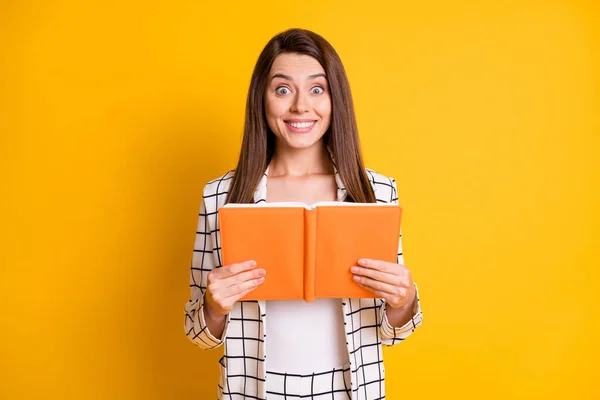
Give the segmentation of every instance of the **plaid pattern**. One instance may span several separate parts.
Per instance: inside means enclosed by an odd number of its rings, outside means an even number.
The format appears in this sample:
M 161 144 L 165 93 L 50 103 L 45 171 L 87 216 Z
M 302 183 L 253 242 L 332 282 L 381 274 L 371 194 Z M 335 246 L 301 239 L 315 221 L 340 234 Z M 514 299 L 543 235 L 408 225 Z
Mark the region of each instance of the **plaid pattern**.
M 267 394 L 269 400 L 291 400 L 295 399 L 326 400 L 349 400 L 351 397 L 349 375 L 350 363 L 343 366 L 329 371 L 304 375 L 282 373 L 270 371 L 267 371 L 267 379 L 269 383 Z
M 265 349 L 267 313 L 265 301 L 241 301 L 236 303 L 228 316 L 222 338 L 216 338 L 208 331 L 203 315 L 203 296 L 206 289 L 208 271 L 221 267 L 221 248 L 217 210 L 224 205 L 234 171 L 230 171 L 224 175 L 208 183 L 204 189 L 200 210 L 190 274 L 190 299 L 184 306 L 184 327 L 187 337 L 195 344 L 204 349 L 215 348 L 225 343 L 224 355 L 219 362 L 221 373 L 218 389 L 218 399 L 238 400 L 247 399 L 265 400 L 267 396 L 266 389 Z M 397 344 L 407 338 L 422 322 L 422 314 L 419 300 L 411 320 L 402 327 L 392 327 L 387 320 L 384 299 L 348 299 L 342 299 L 342 305 L 350 365 L 350 387 L 352 400 L 372 400 L 385 398 L 384 371 L 381 346 Z M 398 204 L 398 200 L 395 180 L 366 169 L 378 202 Z M 266 202 L 267 178 L 268 168 L 254 193 L 254 203 Z M 337 200 L 343 202 L 346 196 L 344 185 L 336 168 Z M 403 265 L 402 244 L 401 231 L 398 253 L 398 263 Z

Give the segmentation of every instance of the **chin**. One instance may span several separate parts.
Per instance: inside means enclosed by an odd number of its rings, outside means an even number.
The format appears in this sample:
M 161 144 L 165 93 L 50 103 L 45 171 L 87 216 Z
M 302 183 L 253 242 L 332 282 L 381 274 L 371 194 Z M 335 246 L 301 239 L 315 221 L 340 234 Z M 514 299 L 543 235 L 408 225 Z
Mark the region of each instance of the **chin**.
M 297 149 L 304 149 L 313 147 L 321 142 L 322 137 L 317 138 L 311 137 L 313 138 L 305 137 L 301 137 L 297 138 L 287 138 L 285 141 L 285 146 L 290 148 Z

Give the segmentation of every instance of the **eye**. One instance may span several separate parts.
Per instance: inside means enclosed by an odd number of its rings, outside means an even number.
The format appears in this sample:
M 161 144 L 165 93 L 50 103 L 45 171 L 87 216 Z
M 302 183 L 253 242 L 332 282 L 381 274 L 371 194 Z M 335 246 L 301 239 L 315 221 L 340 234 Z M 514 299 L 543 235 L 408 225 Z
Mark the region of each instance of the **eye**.
M 322 87 L 316 86 L 311 89 L 311 93 L 316 94 L 320 94 L 324 92 L 324 89 Z
M 281 86 L 275 89 L 276 94 L 280 95 L 284 95 L 289 93 L 291 92 L 288 87 L 283 86 Z

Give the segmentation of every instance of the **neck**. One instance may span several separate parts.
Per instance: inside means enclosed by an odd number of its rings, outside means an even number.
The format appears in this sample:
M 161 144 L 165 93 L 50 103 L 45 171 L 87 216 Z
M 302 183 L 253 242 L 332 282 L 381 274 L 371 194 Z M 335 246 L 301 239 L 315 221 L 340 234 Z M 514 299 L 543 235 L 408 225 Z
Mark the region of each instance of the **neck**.
M 301 149 L 295 149 L 281 146 L 278 144 L 269 166 L 269 176 L 274 177 L 284 176 L 295 177 L 300 177 L 315 174 L 333 174 L 333 166 L 327 150 L 320 141 L 309 148 Z

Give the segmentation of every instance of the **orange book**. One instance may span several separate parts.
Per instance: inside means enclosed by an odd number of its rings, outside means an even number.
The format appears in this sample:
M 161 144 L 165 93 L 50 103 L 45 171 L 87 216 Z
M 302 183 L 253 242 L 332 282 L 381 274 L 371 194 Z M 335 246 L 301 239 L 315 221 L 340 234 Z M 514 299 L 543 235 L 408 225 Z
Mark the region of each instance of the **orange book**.
M 227 204 L 219 209 L 219 219 L 223 266 L 255 259 L 258 268 L 266 269 L 265 282 L 240 300 L 269 300 L 302 299 L 312 301 L 316 298 L 372 298 L 378 296 L 354 283 L 350 269 L 362 258 L 397 262 L 397 256 L 402 209 L 399 205 L 370 203 L 321 202 L 310 206 L 298 203 Z

